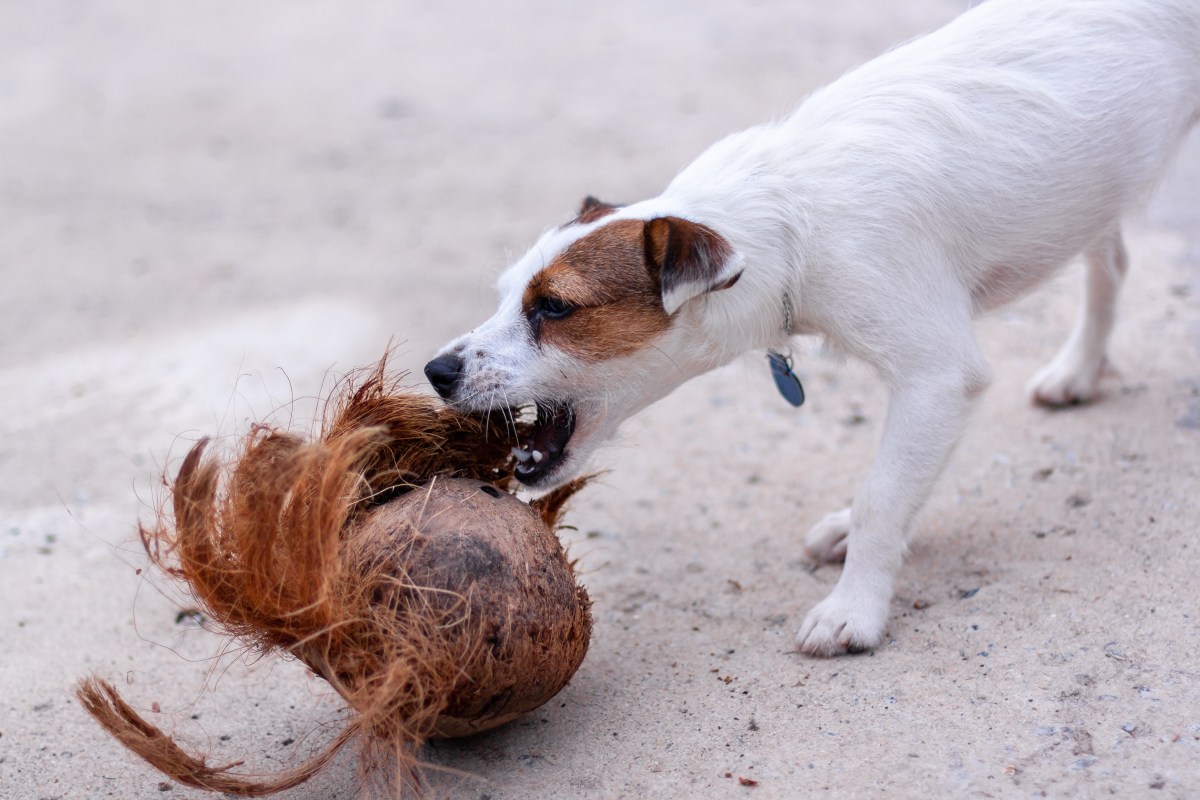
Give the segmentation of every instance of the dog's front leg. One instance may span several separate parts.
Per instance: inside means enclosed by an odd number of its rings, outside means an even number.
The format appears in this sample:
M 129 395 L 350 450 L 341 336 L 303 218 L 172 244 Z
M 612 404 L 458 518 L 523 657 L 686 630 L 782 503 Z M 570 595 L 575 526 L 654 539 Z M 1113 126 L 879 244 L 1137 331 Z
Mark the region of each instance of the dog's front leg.
M 844 552 L 845 568 L 832 593 L 809 612 L 797 636 L 797 647 L 805 653 L 827 656 L 873 648 L 882 641 L 895 578 L 902 561 L 907 530 L 917 511 L 921 508 L 961 432 L 974 400 L 988 382 L 986 366 L 976 353 L 968 353 L 955 364 L 910 373 L 894 382 L 880 450 L 850 511 L 832 514 L 816 527 L 809 538 L 810 551 L 816 541 L 824 545 L 824 555 L 835 558 Z M 834 546 L 839 538 L 837 528 L 849 524 L 843 546 Z

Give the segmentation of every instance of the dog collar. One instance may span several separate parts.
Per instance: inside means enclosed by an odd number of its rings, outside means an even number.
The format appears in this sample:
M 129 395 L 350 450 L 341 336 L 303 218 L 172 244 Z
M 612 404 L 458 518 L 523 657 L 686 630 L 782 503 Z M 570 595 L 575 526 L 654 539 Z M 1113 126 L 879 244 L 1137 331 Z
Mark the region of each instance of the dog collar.
M 786 401 L 795 407 L 801 407 L 805 401 L 805 394 L 801 381 L 793 370 L 790 352 L 785 354 L 777 350 L 768 350 L 767 357 L 771 373 L 777 388 Z M 782 300 L 784 323 L 784 331 L 786 336 L 791 336 L 793 310 L 789 291 L 784 291 Z

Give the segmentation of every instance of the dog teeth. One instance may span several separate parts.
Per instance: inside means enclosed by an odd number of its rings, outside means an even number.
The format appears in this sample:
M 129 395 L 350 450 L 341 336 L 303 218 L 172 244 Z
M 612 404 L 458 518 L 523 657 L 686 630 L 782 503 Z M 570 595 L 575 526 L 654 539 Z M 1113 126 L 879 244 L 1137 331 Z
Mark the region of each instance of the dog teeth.
M 534 464 L 539 464 L 548 458 L 552 458 L 558 454 L 559 449 L 552 444 L 548 449 L 548 453 L 537 449 L 533 449 L 531 441 L 525 448 L 514 446 L 511 451 L 512 455 L 519 462 L 519 466 L 526 470 L 532 469 Z

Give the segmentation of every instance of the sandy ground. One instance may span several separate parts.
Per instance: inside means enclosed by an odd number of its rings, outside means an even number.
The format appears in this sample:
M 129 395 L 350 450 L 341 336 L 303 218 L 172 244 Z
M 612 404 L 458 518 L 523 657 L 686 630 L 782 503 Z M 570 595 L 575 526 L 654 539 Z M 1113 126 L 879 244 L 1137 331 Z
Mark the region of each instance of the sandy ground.
M 133 532 L 153 502 L 156 479 L 201 434 L 234 434 L 263 418 L 308 429 L 317 397 L 340 375 L 398 343 L 397 366 L 417 370 L 442 342 L 489 314 L 493 275 L 546 225 L 566 219 L 586 192 L 617 201 L 646 197 L 717 136 L 785 111 L 806 92 L 896 41 L 951 19 L 963 2 L 696 3 L 482 4 L 288 2 L 139 3 L 49 1 L 0 5 L 0 756 L 3 798 L 193 797 L 129 756 L 87 719 L 71 696 L 72 682 L 92 670 L 117 681 L 133 703 L 214 759 L 271 771 L 327 740 L 341 705 L 295 664 L 224 657 L 217 637 L 175 617 L 182 599 L 147 574 Z M 573 683 L 546 707 L 495 733 L 427 748 L 428 760 L 453 770 L 432 782 L 443 797 L 1200 797 L 1200 618 L 1195 581 L 1200 536 L 1200 143 L 1193 137 L 1173 177 L 1128 235 L 1134 266 L 1112 352 L 1121 370 L 1097 405 L 1056 414 L 1027 406 L 1020 387 L 1066 335 L 1078 293 L 1075 267 L 1046 291 L 980 324 L 997 379 L 919 524 L 883 646 L 872 654 L 826 661 L 797 656 L 789 647 L 804 612 L 834 584 L 840 569 L 806 564 L 799 546 L 806 527 L 853 496 L 878 436 L 885 397 L 866 370 L 800 352 L 810 403 L 796 412 L 775 395 L 761 357 L 694 382 L 631 423 L 597 463 L 611 472 L 576 502 L 567 537 L 596 603 L 593 648 Z M 350 754 L 289 798 L 350 798 L 359 790 Z

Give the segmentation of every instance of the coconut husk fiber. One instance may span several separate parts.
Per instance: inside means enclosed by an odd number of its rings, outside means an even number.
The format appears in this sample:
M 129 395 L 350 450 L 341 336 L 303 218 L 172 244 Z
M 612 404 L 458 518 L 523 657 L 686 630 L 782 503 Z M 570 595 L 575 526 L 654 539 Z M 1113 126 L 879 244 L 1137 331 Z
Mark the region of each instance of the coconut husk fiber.
M 352 377 L 327 402 L 320 434 L 313 438 L 259 425 L 242 438 L 232 457 L 221 458 L 207 440 L 198 442 L 185 456 L 154 524 L 140 529 L 151 563 L 185 585 L 215 627 L 256 651 L 301 660 L 340 694 L 350 708 L 344 728 L 322 751 L 290 770 L 265 776 L 239 773 L 240 762 L 213 766 L 140 716 L 109 683 L 94 675 L 80 682 L 76 691 L 85 709 L 116 739 L 169 777 L 186 786 L 246 796 L 261 796 L 293 787 L 315 775 L 348 741 L 361 741 L 364 770 L 398 793 L 421 786 L 416 751 L 430 737 L 467 735 L 501 724 L 543 703 L 565 686 L 586 654 L 591 628 L 590 603 L 554 533 L 565 502 L 584 482 L 571 483 L 528 505 L 513 496 L 511 445 L 519 431 L 511 413 L 482 417 L 457 413 L 430 396 L 402 391 L 383 363 Z

